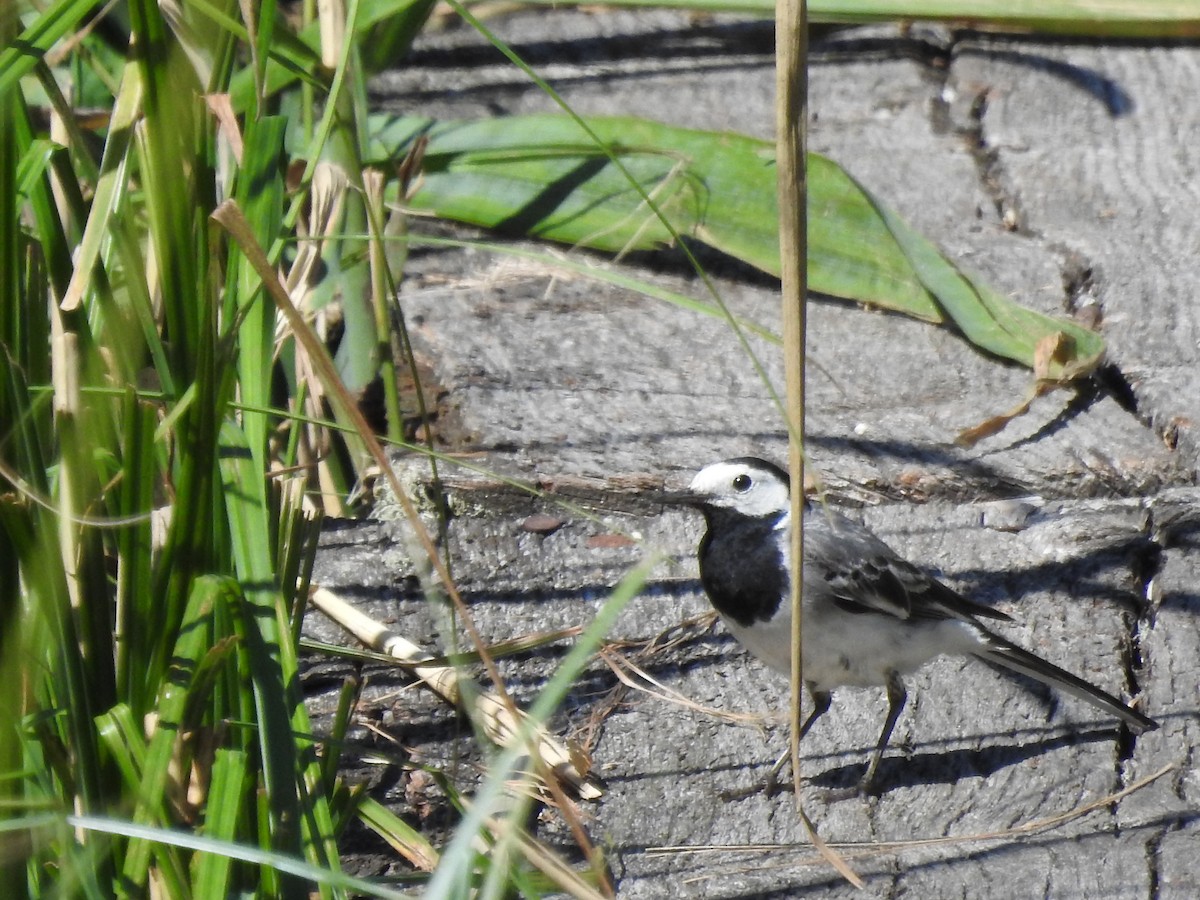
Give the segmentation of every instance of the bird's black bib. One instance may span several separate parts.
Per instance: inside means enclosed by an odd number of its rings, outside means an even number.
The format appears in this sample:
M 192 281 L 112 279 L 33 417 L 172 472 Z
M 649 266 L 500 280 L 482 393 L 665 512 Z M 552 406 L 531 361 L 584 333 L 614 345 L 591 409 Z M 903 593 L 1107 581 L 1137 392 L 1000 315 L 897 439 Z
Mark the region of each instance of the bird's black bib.
M 704 512 L 709 527 L 699 547 L 699 559 L 702 584 L 712 603 L 719 612 L 743 626 L 771 619 L 789 595 L 788 574 L 780 542 L 787 534 L 775 530 L 783 514 L 752 518 L 722 508 L 706 508 Z

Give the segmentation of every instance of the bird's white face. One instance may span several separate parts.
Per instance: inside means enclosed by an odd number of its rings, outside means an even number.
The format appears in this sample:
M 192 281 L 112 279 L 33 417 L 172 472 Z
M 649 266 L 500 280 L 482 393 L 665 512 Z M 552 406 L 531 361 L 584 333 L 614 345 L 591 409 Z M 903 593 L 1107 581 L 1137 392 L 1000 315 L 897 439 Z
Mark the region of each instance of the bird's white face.
M 732 460 L 712 464 L 702 469 L 693 479 L 689 489 L 711 506 L 729 509 L 752 518 L 774 515 L 789 510 L 789 488 L 786 481 L 770 468 L 739 460 Z

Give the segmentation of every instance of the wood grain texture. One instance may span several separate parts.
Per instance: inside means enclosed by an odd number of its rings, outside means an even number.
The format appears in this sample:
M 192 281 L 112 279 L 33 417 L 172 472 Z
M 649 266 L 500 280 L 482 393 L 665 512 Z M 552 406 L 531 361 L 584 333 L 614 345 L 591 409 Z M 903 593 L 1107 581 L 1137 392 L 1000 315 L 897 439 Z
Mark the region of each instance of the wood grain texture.
M 1196 891 L 1198 626 L 1194 423 L 1199 421 L 1196 231 L 1199 143 L 1193 109 L 1200 48 L 979 38 L 921 26 L 833 31 L 812 45 L 810 148 L 830 154 L 954 257 L 1041 311 L 1097 313 L 1111 346 L 1112 380 L 1094 390 L 1045 396 L 1011 428 L 968 452 L 951 445 L 956 432 L 1014 404 L 1029 387 L 1029 374 L 980 355 L 947 330 L 823 301 L 809 307 L 808 452 L 838 501 L 867 506 L 866 521 L 900 552 L 1018 619 L 1005 636 L 1115 693 L 1139 692 L 1162 730 L 1127 741 L 1087 705 L 1016 684 L 975 663 L 940 659 L 914 678 L 877 799 L 832 801 L 828 792 L 860 776 L 884 710 L 879 691 L 843 691 L 803 745 L 807 808 L 828 841 L 867 842 L 974 836 L 1054 816 L 1111 794 L 1170 762 L 1182 768 L 1143 791 L 1037 836 L 897 849 L 851 859 L 873 897 L 1195 897 Z M 787 434 L 740 348 L 719 322 L 591 281 L 471 251 L 415 253 L 400 300 L 456 418 L 456 448 L 476 452 L 470 462 L 524 478 L 678 485 L 708 461 L 750 453 L 784 460 Z M 594 756 L 611 791 L 594 809 L 593 838 L 611 848 L 622 898 L 852 895 L 806 847 L 766 851 L 652 852 L 658 846 L 798 842 L 803 834 L 789 797 L 723 802 L 719 792 L 760 778 L 786 744 L 782 730 L 746 727 L 645 694 L 630 693 L 588 732 L 616 677 L 597 663 L 555 724 L 562 732 L 598 735 Z M 646 639 L 708 608 L 694 579 L 700 524 L 684 513 L 602 512 L 600 521 L 509 497 L 493 507 L 477 495 L 449 532 L 456 574 L 488 639 L 584 623 L 642 549 L 597 535 L 636 532 L 668 554 L 661 578 L 624 615 L 615 638 Z M 691 127 L 731 128 L 771 138 L 771 25 L 666 13 L 534 13 L 495 22 L 581 112 L 640 114 Z M 378 79 L 376 101 L 445 116 L 543 111 L 550 105 L 509 68 L 497 68 L 479 38 L 458 30 L 423 38 L 411 66 Z M 695 635 L 647 662 L 656 678 L 700 704 L 780 722 L 787 689 L 719 631 Z M 401 589 L 407 566 L 384 526 L 368 526 L 365 539 L 329 533 L 317 577 L 343 585 L 436 644 L 448 639 L 424 607 Z M 389 700 L 394 727 L 441 759 L 469 753 L 469 730 L 443 712 Z M 777 286 L 715 260 L 717 283 L 736 313 L 779 328 Z M 549 650 L 501 664 L 519 699 L 534 694 L 558 658 Z M 630 262 L 655 283 L 698 294 L 693 277 L 668 254 Z M 543 510 L 565 520 L 552 534 L 529 533 L 520 523 Z M 784 383 L 778 347 L 754 341 L 776 384 Z
M 1194 457 L 1200 420 L 1200 327 L 1195 299 L 1195 217 L 1200 194 L 1200 159 L 1195 150 L 1200 129 L 1188 113 L 1190 88 L 1200 76 L 1200 47 L 1114 46 L 978 41 L 965 43 L 955 56 L 953 86 L 958 114 L 979 127 L 981 140 L 995 160 L 989 176 L 1030 237 L 1060 252 L 1085 277 L 1075 303 L 1094 303 L 1102 313 L 1104 333 L 1111 343 L 1110 356 L 1138 399 L 1139 413 L 1172 443 L 1186 443 Z M 970 117 L 971 98 L 987 95 L 981 114 Z

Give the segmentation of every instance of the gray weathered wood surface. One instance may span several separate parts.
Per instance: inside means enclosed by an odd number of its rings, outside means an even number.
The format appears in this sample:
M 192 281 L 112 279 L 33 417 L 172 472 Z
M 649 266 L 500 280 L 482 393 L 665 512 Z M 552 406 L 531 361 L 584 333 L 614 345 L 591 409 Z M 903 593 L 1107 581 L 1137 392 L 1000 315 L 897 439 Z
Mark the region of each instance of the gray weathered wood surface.
M 831 155 L 954 257 L 1026 303 L 1056 314 L 1095 304 L 1111 347 L 1111 384 L 1127 384 L 1125 395 L 1056 393 L 1038 400 L 1029 416 L 969 452 L 951 446 L 956 431 L 1013 405 L 1029 387 L 1029 373 L 982 356 L 949 331 L 821 300 L 811 307 L 810 451 L 837 496 L 866 506 L 861 516 L 900 552 L 1017 619 L 1011 638 L 1116 693 L 1139 692 L 1161 731 L 1124 740 L 1086 704 L 1019 686 L 978 664 L 942 659 L 915 676 L 877 798 L 830 801 L 830 791 L 858 777 L 884 712 L 880 691 L 844 691 L 804 745 L 807 810 L 829 842 L 886 842 L 980 835 L 1050 818 L 1118 791 L 1166 764 L 1180 767 L 1149 787 L 1057 827 L 1026 836 L 880 851 L 852 859 L 874 897 L 1192 897 L 1200 894 L 1198 742 L 1197 439 L 1197 189 L 1200 152 L 1193 107 L 1200 47 L 1047 42 L 879 27 L 837 32 L 813 44 L 811 148 Z M 705 462 L 748 452 L 783 459 L 786 438 L 766 393 L 735 341 L 718 322 L 568 275 L 476 252 L 415 254 L 401 298 L 417 344 L 446 392 L 454 429 L 478 455 L 471 463 L 522 478 L 644 479 L 679 484 Z M 734 846 L 803 842 L 790 797 L 722 801 L 720 791 L 751 784 L 785 746 L 786 685 L 741 653 L 719 626 L 645 659 L 654 676 L 700 705 L 752 717 L 749 726 L 635 691 L 610 708 L 617 679 L 598 662 L 555 724 L 560 732 L 588 741 L 609 793 L 586 812 L 594 840 L 610 849 L 622 897 L 851 895 L 852 891 L 806 848 L 742 851 Z M 706 611 L 692 559 L 701 524 L 688 512 L 605 513 L 601 522 L 546 507 L 566 523 L 548 536 L 520 528 L 538 505 L 481 493 L 450 528 L 457 575 L 485 637 L 496 639 L 588 622 L 609 588 L 649 547 L 667 554 L 650 590 L 625 613 L 613 638 L 646 640 Z M 772 25 L 662 13 L 542 13 L 492 23 L 582 113 L 622 113 L 770 137 L 772 128 Z M 466 29 L 423 38 L 412 65 L 376 84 L 380 106 L 443 117 L 548 110 L 552 104 Z M 434 650 L 445 643 L 425 607 L 405 590 L 407 566 L 390 524 L 330 529 L 317 577 Z M 381 673 L 367 694 L 385 726 L 429 758 L 462 757 L 462 778 L 472 778 L 469 730 Z M 777 327 L 776 288 L 733 271 L 717 282 L 738 313 Z M 518 697 L 532 697 L 561 654 L 551 649 L 503 664 Z M 420 806 L 396 772 L 376 788 L 409 815 Z M 669 265 L 641 273 L 660 284 L 699 293 L 683 270 Z M 779 386 L 783 367 L 776 347 L 754 345 Z M 611 531 L 638 532 L 642 545 L 593 539 Z M 338 634 L 315 616 L 307 627 L 330 639 Z M 662 850 L 712 845 L 721 851 Z

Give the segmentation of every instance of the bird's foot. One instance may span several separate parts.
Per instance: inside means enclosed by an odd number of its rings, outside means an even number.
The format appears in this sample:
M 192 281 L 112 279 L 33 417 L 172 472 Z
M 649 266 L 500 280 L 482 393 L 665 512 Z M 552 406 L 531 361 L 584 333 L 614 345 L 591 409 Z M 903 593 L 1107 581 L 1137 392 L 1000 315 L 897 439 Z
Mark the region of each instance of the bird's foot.
M 849 800 L 862 798 L 868 795 L 860 782 L 852 786 L 837 788 L 830 788 L 819 791 L 820 800 L 826 804 L 831 804 Z
M 766 777 L 746 787 L 726 790 L 721 791 L 719 795 L 723 802 L 731 802 L 746 799 L 761 793 L 768 799 L 791 790 L 791 783 L 780 779 L 778 771 L 772 769 Z
M 882 793 L 876 782 L 874 771 L 870 771 L 855 783 L 845 787 L 823 789 L 820 795 L 825 802 L 832 803 L 852 799 L 870 799 L 879 797 Z

